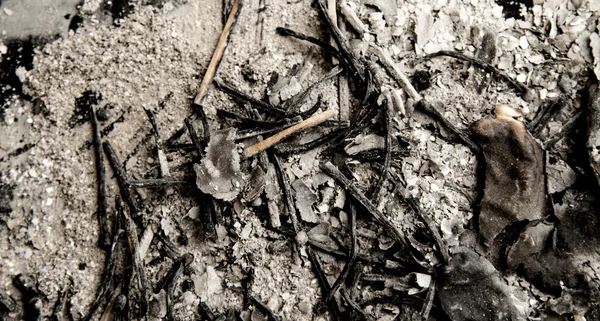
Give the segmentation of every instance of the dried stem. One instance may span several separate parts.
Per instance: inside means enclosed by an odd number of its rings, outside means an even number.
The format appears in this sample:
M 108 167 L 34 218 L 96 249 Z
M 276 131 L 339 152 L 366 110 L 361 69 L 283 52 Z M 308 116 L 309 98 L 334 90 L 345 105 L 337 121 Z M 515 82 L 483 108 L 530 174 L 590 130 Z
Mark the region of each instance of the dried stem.
M 279 142 L 284 139 L 295 133 L 308 128 L 318 125 L 335 116 L 335 111 L 329 110 L 322 113 L 317 114 L 307 119 L 272 136 L 260 142 L 245 149 L 243 153 L 246 158 L 250 157 L 271 147 Z
M 234 0 L 234 2 L 229 15 L 219 39 L 215 50 L 203 79 L 201 83 L 197 94 L 194 100 L 194 104 L 201 105 L 203 99 L 207 90 L 209 84 L 211 83 L 214 76 L 222 58 L 224 52 L 227 46 L 227 42 L 233 25 L 236 19 L 240 6 L 239 0 Z

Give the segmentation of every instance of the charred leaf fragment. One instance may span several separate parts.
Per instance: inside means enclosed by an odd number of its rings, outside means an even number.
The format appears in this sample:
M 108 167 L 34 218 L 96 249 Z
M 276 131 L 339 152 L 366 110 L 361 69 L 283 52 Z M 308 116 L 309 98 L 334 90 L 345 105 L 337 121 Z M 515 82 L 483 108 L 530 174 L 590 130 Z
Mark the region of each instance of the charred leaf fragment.
M 237 146 L 234 141 L 235 137 L 235 129 L 225 129 L 214 132 L 208 144 L 206 156 L 200 164 L 194 164 L 194 169 L 197 175 L 196 184 L 202 192 L 209 194 L 216 198 L 228 201 L 235 199 L 242 189 L 243 182 L 240 170 L 240 156 Z
M 470 250 L 464 250 L 453 255 L 448 265 L 444 267 L 440 279 L 438 294 L 441 306 L 452 321 L 505 321 L 526 320 L 525 316 L 517 309 L 507 287 L 502 280 L 494 267 L 489 261 Z
M 589 90 L 589 102 L 587 110 L 587 124 L 588 136 L 587 145 L 591 167 L 598 183 L 600 184 L 600 122 L 597 121 L 600 119 L 600 88 L 598 83 L 594 83 Z
M 495 111 L 496 117 L 479 120 L 471 126 L 475 139 L 482 149 L 485 162 L 485 185 L 483 197 L 480 204 L 479 225 L 479 230 L 484 244 L 490 246 L 492 242 L 505 227 L 512 223 L 525 220 L 530 221 L 540 219 L 545 216 L 546 208 L 546 189 L 544 175 L 544 152 L 541 147 L 526 130 L 525 125 L 520 121 L 513 118 L 522 116 L 520 112 L 506 105 L 499 105 Z

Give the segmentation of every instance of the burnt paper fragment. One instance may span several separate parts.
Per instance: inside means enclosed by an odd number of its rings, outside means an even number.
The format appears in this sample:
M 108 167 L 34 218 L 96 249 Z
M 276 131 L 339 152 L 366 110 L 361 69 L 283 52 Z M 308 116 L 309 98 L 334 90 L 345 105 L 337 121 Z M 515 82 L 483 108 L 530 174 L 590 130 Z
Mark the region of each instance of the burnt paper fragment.
M 526 320 L 524 313 L 517 308 L 517 303 L 510 294 L 509 290 L 492 264 L 486 259 L 471 250 L 465 249 L 451 257 L 448 265 L 444 267 L 441 275 L 438 295 L 442 308 L 452 321 L 507 321 Z
M 492 242 L 505 227 L 512 223 L 525 220 L 531 221 L 543 218 L 546 212 L 546 188 L 544 174 L 544 152 L 542 148 L 527 131 L 524 124 L 520 120 L 514 119 L 522 116 L 520 112 L 506 105 L 498 105 L 495 110 L 496 118 L 485 118 L 474 123 L 471 127 L 475 140 L 481 147 L 485 161 L 485 185 L 483 197 L 480 204 L 480 212 L 478 220 L 480 235 L 484 245 L 490 246 Z

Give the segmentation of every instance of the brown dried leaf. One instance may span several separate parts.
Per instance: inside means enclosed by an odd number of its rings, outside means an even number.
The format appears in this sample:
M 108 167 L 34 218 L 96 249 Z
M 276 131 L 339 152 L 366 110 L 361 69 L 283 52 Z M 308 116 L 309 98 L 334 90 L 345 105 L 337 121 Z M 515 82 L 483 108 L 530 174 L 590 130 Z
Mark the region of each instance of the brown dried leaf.
M 479 226 L 483 241 L 489 246 L 496 236 L 508 225 L 517 221 L 541 219 L 545 215 L 546 209 L 546 193 L 544 173 L 544 152 L 542 148 L 527 131 L 523 123 L 513 118 L 521 114 L 518 111 L 505 105 L 501 105 L 496 108 L 496 118 L 485 118 L 474 123 L 471 127 L 476 141 L 482 148 L 486 164 L 485 173 L 485 186 L 484 195 L 480 205 Z
M 451 320 L 456 321 L 478 320 L 485 321 L 505 321 L 526 320 L 525 316 L 518 310 L 509 290 L 493 266 L 489 261 L 470 250 L 466 249 L 453 255 L 448 264 L 444 269 L 440 279 L 440 285 L 438 294 L 442 307 Z

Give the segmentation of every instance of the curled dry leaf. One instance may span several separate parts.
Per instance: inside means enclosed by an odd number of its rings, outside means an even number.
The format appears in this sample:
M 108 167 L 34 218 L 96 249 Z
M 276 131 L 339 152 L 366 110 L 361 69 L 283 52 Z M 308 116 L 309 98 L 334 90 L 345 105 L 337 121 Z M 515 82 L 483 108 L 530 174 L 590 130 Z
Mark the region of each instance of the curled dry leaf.
M 507 287 L 492 264 L 486 259 L 471 250 L 465 249 L 451 257 L 448 265 L 444 267 L 440 278 L 439 297 L 442 307 L 451 320 L 458 321 L 476 320 L 481 321 L 507 321 L 526 320 L 525 316 L 517 307 Z
M 240 171 L 240 155 L 237 146 L 234 141 L 236 132 L 235 129 L 225 129 L 217 131 L 212 135 L 207 147 L 207 153 L 200 164 L 194 164 L 194 169 L 196 173 L 196 184 L 202 192 L 209 194 L 216 198 L 228 201 L 235 199 L 241 190 L 243 183 L 242 175 Z
M 489 246 L 497 235 L 508 225 L 517 221 L 541 219 L 545 215 L 546 209 L 546 191 L 544 173 L 544 152 L 542 148 L 527 131 L 523 122 L 516 119 L 522 116 L 520 112 L 506 105 L 500 105 L 495 109 L 496 117 L 483 119 L 476 122 L 471 126 L 476 141 L 481 147 L 485 160 L 485 185 L 484 194 L 480 204 L 479 225 L 480 233 L 484 243 Z

